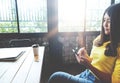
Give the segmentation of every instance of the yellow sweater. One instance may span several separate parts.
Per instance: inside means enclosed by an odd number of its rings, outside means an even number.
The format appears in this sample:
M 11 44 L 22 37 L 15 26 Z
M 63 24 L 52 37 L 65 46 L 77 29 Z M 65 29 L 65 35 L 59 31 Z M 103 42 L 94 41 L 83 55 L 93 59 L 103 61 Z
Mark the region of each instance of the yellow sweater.
M 107 73 L 112 74 L 112 83 L 120 83 L 120 56 L 117 56 L 117 60 L 116 57 L 109 56 L 105 56 L 104 54 L 105 48 L 108 43 L 110 43 L 110 40 L 109 42 L 105 42 L 102 46 L 98 47 L 97 47 L 93 45 L 93 48 L 92 48 L 90 57 L 93 59 L 91 63 L 94 67 L 103 72 Z M 120 53 L 120 47 L 116 50 L 118 50 L 118 53 Z M 99 37 L 101 36 L 97 37 L 97 40 Z
M 102 46 L 99 47 L 93 46 L 93 50 L 92 48 L 90 57 L 93 59 L 91 63 L 93 66 L 103 72 L 107 73 L 112 74 L 114 68 L 114 64 L 116 59 L 116 57 L 108 56 L 104 55 L 105 47 L 109 42 L 104 43 Z
M 116 59 L 116 57 L 108 56 L 104 55 L 104 50 L 105 52 L 106 46 L 107 44 L 111 42 L 109 41 L 107 42 L 106 42 L 101 46 L 98 47 L 93 45 L 91 52 L 90 58 L 91 57 L 93 59 L 91 63 L 93 66 L 103 72 L 105 72 L 111 74 L 112 74 L 114 68 L 114 64 Z M 99 37 L 101 36 L 98 36 L 93 42 L 93 43 L 101 38 Z

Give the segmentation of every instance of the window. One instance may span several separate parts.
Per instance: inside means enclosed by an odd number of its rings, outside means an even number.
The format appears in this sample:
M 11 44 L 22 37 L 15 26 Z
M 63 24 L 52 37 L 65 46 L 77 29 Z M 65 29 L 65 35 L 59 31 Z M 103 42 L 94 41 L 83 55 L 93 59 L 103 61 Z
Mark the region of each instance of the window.
M 48 32 L 47 27 L 47 0 L 0 0 L 0 33 L 43 33 Z
M 16 15 L 16 10 L 15 12 L 16 9 L 14 3 L 15 5 L 15 1 L 13 0 L 0 0 L 0 33 L 6 33 L 13 32 L 17 32 L 17 25 L 16 20 L 17 22 Z
M 61 32 L 73 32 L 88 31 L 98 31 L 102 28 L 100 28 L 101 26 L 101 22 L 103 13 L 107 6 L 108 8 L 109 4 L 110 6 L 111 0 L 91 0 L 93 1 L 89 0 L 58 0 L 58 31 Z
M 120 3 L 120 0 L 115 0 L 115 3 Z

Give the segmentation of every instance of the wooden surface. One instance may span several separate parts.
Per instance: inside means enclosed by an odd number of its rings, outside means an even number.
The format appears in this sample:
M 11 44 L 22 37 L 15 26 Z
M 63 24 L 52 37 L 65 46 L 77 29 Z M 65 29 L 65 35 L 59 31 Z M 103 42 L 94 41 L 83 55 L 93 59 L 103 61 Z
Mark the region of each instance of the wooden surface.
M 22 47 L 14 49 L 17 50 L 25 49 L 27 51 L 16 61 L 1 61 L 0 64 L 0 83 L 40 83 L 41 75 L 42 65 L 44 52 L 45 48 L 43 47 L 39 47 L 39 62 L 35 62 L 34 59 L 33 51 L 32 47 L 27 47 L 23 48 Z M 4 48 L 9 50 L 12 48 Z M 11 52 L 12 53 L 7 53 L 9 54 L 13 53 Z

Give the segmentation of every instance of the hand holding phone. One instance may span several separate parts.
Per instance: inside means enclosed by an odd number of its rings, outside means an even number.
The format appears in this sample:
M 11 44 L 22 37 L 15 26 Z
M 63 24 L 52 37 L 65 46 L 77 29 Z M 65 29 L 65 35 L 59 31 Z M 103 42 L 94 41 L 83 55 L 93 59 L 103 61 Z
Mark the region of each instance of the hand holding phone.
M 84 55 L 85 53 L 84 47 L 80 48 L 78 48 L 72 49 L 73 53 L 78 56 L 78 54 L 79 56 L 78 51 L 81 50 L 81 54 L 79 55 Z
M 77 56 L 80 55 L 78 56 L 83 56 L 85 58 L 90 62 L 92 62 L 92 59 L 88 54 L 85 48 L 83 47 L 79 49 L 73 49 L 73 51 Z M 79 55 L 78 53 L 79 50 Z

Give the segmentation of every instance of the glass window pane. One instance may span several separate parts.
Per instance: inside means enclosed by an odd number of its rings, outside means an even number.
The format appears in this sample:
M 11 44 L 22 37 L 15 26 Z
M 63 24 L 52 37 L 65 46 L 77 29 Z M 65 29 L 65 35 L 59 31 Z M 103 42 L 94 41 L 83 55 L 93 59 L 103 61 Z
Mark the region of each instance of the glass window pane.
M 0 0 L 0 33 L 14 33 L 18 32 L 17 28 L 16 17 L 16 11 L 15 4 L 15 0 Z
M 37 33 L 42 32 L 40 33 L 44 32 L 48 32 L 47 25 L 47 0 L 18 0 L 18 8 L 19 18 L 20 32 L 23 33 Z
M 85 23 L 86 21 L 85 25 L 86 31 L 100 31 L 101 30 L 101 26 L 102 16 L 104 12 L 105 9 L 110 5 L 111 1 L 112 0 L 92 0 L 92 3 L 91 0 L 87 0 L 86 5 L 87 3 L 86 10 L 86 19 Z
M 74 32 L 77 31 L 81 31 L 85 30 L 83 29 L 84 25 L 84 19 L 83 21 L 84 17 L 85 13 L 84 15 L 85 9 L 84 11 L 85 7 L 85 0 L 58 0 L 58 20 L 59 18 L 58 22 L 59 32 L 72 32 L 70 31 Z
M 99 31 L 101 28 L 100 29 L 102 17 L 103 12 L 106 8 L 107 7 L 110 5 L 111 1 L 112 0 L 91 0 L 93 1 L 89 0 L 58 0 L 58 31 L 61 32 L 78 32 L 86 30 L 87 31 Z
M 120 0 L 115 0 L 115 3 L 120 3 Z

